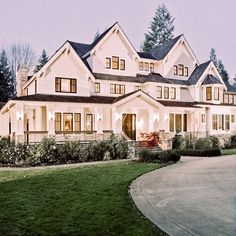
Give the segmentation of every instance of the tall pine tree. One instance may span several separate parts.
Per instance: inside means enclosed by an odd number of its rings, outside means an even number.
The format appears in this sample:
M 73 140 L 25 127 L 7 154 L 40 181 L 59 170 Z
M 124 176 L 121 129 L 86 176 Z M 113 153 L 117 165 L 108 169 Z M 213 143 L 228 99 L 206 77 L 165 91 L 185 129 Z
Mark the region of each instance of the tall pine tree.
M 46 52 L 47 51 L 43 50 L 38 60 L 38 64 L 35 66 L 34 73 L 38 72 L 47 62 L 48 61 L 48 57 Z
M 9 100 L 10 98 L 14 97 L 14 87 L 13 76 L 9 66 L 7 56 L 5 50 L 2 50 L 1 54 L 0 52 L 0 102 L 5 102 Z
M 164 4 L 161 4 L 157 9 L 154 16 L 153 20 L 150 25 L 148 33 L 145 34 L 145 39 L 141 46 L 142 51 L 147 52 L 148 52 L 155 47 L 162 44 L 167 42 L 173 38 L 174 36 L 173 32 L 175 28 L 174 24 L 174 20 L 175 20 L 172 16 L 170 12 Z
M 216 51 L 213 47 L 210 52 L 210 60 L 212 60 L 218 71 L 224 81 L 224 82 L 228 83 L 229 81 L 229 75 L 226 69 L 225 68 L 224 64 L 223 64 L 222 60 L 218 60 L 216 55 Z

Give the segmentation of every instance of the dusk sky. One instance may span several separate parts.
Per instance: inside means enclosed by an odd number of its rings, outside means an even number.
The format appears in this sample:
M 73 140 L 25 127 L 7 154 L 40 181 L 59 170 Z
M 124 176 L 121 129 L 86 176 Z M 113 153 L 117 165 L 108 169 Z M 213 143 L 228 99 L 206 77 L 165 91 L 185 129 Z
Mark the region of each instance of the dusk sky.
M 202 1 L 186 0 L 167 0 L 163 1 L 155 0 L 148 0 L 144 1 L 138 0 L 85 0 L 0 0 L 1 17 L 0 24 L 0 48 L 7 47 L 11 42 L 16 41 L 26 42 L 30 43 L 38 55 L 45 48 L 50 56 L 56 50 L 68 39 L 69 40 L 78 42 L 91 43 L 97 30 L 101 32 L 107 27 L 118 21 L 132 43 L 138 50 L 154 14 L 156 8 L 163 2 L 164 2 L 175 18 L 175 36 L 184 33 L 190 45 L 201 63 L 209 60 L 209 52 L 212 47 L 216 48 L 217 55 L 223 62 L 230 75 L 231 78 L 235 76 L 236 70 L 236 5 L 235 0 L 206 0 Z

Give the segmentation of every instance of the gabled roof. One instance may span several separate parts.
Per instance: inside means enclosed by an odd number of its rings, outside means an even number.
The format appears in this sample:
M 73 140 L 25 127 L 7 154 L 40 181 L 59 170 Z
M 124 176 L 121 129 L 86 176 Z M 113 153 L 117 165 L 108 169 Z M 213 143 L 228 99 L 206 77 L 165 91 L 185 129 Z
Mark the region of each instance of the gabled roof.
M 227 88 L 227 92 L 236 93 L 236 87 L 230 84 L 228 83 L 230 82 L 225 82 L 225 84 Z
M 213 84 L 222 84 L 221 81 L 212 75 L 210 75 L 208 74 L 205 78 L 202 83 L 202 85 Z
M 188 84 L 191 85 L 195 85 L 198 81 L 211 62 L 212 61 L 208 61 L 208 62 L 203 63 L 196 67 L 195 69 L 190 76 L 188 80 Z
M 169 41 L 168 42 L 156 47 L 150 51 L 150 54 L 158 60 L 161 60 L 165 58 L 166 56 L 174 46 L 177 42 L 182 36 L 182 34 L 174 38 Z
M 137 52 L 140 57 L 140 58 L 149 59 L 156 60 L 156 58 L 152 55 L 150 53 L 142 52 Z

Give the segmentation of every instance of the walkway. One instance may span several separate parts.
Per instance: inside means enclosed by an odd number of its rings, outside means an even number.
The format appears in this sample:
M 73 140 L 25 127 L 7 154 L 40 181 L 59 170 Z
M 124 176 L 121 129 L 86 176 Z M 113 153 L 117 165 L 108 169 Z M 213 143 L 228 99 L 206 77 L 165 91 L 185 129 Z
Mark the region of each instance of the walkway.
M 223 157 L 206 158 L 184 157 L 179 164 L 177 164 L 153 171 L 140 177 L 133 182 L 130 189 L 131 195 L 135 203 L 142 213 L 161 229 L 170 235 L 179 236 L 191 235 L 218 236 L 227 235 L 236 236 L 236 156 L 221 156 Z

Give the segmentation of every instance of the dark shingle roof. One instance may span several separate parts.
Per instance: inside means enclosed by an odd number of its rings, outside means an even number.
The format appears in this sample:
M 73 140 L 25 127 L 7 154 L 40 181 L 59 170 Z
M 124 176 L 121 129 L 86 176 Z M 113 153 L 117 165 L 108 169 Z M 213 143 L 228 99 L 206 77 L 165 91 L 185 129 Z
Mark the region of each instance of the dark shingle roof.
M 150 53 L 142 52 L 137 52 L 140 57 L 146 59 L 151 59 L 156 60 L 156 58 L 152 55 Z
M 0 102 L 0 109 L 7 103 L 2 102 Z
M 165 58 L 166 56 L 177 42 L 180 38 L 182 35 L 183 34 L 179 35 L 180 36 L 174 38 L 169 41 L 168 42 L 156 47 L 150 51 L 150 54 L 156 58 L 157 60 L 161 60 Z
M 225 82 L 225 84 L 227 88 L 227 92 L 229 92 L 236 93 L 236 87 L 232 85 L 227 82 Z
M 210 75 L 208 74 L 205 78 L 203 82 L 202 81 L 202 85 L 213 84 L 222 84 L 221 81 L 212 75 Z
M 185 102 L 181 101 L 165 100 L 156 100 L 160 103 L 165 106 L 178 107 L 188 107 L 199 108 L 196 105 L 198 104 L 194 102 Z
M 195 85 L 198 81 L 208 66 L 211 62 L 212 61 L 208 61 L 208 62 L 203 63 L 196 67 L 195 69 L 190 76 L 188 80 L 188 84 L 191 85 Z
M 111 104 L 116 98 L 117 97 L 99 96 L 95 96 L 87 97 L 77 96 L 59 95 L 55 95 L 39 94 L 36 94 L 32 95 L 25 96 L 19 97 L 17 97 L 11 100 L 18 101 L 35 101 L 54 102 L 62 102 L 81 103 L 92 103 L 107 104 Z

